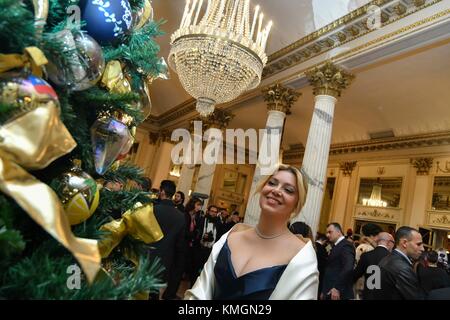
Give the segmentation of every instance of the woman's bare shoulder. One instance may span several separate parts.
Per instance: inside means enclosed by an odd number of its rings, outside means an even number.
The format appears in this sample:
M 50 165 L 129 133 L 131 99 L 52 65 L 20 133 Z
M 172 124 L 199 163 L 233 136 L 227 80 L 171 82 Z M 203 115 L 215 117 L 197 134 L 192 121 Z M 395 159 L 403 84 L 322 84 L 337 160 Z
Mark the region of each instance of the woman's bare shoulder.
M 302 237 L 301 235 L 296 235 L 292 234 L 290 237 L 290 239 L 289 244 L 290 242 L 289 248 L 294 251 L 297 252 L 301 250 L 307 243 L 310 239 Z
M 238 223 L 233 226 L 230 232 L 230 235 L 233 234 L 242 232 L 251 230 L 253 227 L 249 225 L 242 223 Z

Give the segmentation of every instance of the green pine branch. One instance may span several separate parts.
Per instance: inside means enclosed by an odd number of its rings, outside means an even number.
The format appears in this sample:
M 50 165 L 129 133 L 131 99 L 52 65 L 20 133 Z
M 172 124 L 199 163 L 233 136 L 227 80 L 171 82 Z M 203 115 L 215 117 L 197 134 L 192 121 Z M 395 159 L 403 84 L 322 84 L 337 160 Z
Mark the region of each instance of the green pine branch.
M 130 68 L 139 72 L 140 74 L 145 75 L 157 76 L 164 69 L 160 62 L 158 55 L 160 48 L 153 38 L 164 34 L 159 28 L 165 22 L 162 20 L 158 22 L 152 21 L 148 23 L 142 28 L 134 32 L 130 35 L 125 36 L 126 40 L 119 47 L 108 47 L 104 50 L 106 61 L 117 60 L 126 61 Z
M 143 183 L 145 178 L 143 169 L 131 163 L 127 162 L 128 163 L 120 164 L 119 168 L 113 171 L 108 171 L 104 176 L 105 180 L 113 181 L 117 181 L 122 183 L 126 183 L 128 179 L 129 180 L 133 180 L 139 184 Z
M 15 0 L 0 0 L 0 35 L 1 53 L 22 53 L 25 47 L 36 45 L 33 14 L 21 1 Z

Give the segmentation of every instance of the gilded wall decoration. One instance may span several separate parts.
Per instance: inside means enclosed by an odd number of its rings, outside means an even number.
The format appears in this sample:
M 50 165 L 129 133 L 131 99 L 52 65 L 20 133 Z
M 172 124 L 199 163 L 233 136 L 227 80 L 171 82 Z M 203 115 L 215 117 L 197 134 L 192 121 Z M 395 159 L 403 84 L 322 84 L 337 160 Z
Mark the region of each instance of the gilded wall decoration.
M 411 163 L 413 166 L 413 167 L 417 169 L 417 175 L 428 175 L 431 168 L 433 164 L 433 158 L 428 158 L 423 157 L 419 158 L 411 159 Z
M 361 206 L 357 206 L 356 212 L 355 216 L 359 218 L 377 219 L 380 220 L 397 221 L 398 219 L 398 214 L 399 213 L 386 210 L 374 209 L 369 208 L 365 208 Z
M 348 177 L 351 176 L 352 172 L 354 169 L 357 163 L 357 161 L 348 161 L 346 162 L 342 162 L 339 164 L 340 168 L 340 170 L 342 170 L 344 176 Z

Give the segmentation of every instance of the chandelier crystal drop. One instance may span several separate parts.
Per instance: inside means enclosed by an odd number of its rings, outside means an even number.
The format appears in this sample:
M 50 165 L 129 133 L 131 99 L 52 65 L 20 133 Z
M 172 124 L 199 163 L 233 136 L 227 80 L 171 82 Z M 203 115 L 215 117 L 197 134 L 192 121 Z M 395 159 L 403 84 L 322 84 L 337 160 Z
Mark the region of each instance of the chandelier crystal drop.
M 271 20 L 263 27 L 264 14 L 260 10 L 259 6 L 255 7 L 252 20 L 250 13 L 250 0 L 187 0 L 179 29 L 175 31 L 171 37 L 171 43 L 172 47 L 169 56 L 169 65 L 176 71 L 183 86 L 190 95 L 197 99 L 197 110 L 201 116 L 206 117 L 214 111 L 215 105 L 231 101 L 246 91 L 257 87 L 261 80 L 262 71 L 267 61 L 265 49 L 272 24 Z

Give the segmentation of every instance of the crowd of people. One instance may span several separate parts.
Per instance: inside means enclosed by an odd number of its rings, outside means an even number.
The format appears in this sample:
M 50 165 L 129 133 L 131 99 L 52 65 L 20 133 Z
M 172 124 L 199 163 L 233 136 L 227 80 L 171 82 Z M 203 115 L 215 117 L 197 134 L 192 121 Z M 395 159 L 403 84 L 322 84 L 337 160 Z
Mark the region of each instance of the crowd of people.
M 154 208 L 155 215 L 165 237 L 149 248 L 150 256 L 160 259 L 165 269 L 163 279 L 168 284 L 163 293 L 152 295 L 152 299 L 182 299 L 176 294 L 183 278 L 188 285 L 184 299 L 310 299 L 333 300 L 450 299 L 450 273 L 446 250 L 425 251 L 420 233 L 415 229 L 404 225 L 397 230 L 389 229 L 385 231 L 375 223 L 367 223 L 361 228 L 362 236 L 357 239 L 350 228 L 345 235 L 341 226 L 334 222 L 327 226 L 326 233 L 313 235 L 309 226 L 305 222 L 288 223 L 301 211 L 306 195 L 304 179 L 299 170 L 293 166 L 281 165 L 277 171 L 261 183 L 257 191 L 260 195 L 259 203 L 261 211 L 259 221 L 254 227 L 243 224 L 235 206 L 225 209 L 211 203 L 203 213 L 203 199 L 193 196 L 185 204 L 185 195 L 176 189 L 175 183 L 167 180 L 161 182 Z
M 316 250 L 319 274 L 319 299 L 342 300 L 350 299 L 369 300 L 409 300 L 432 299 L 450 299 L 450 269 L 447 258 L 447 252 L 443 249 L 425 251 L 422 241 L 422 236 L 416 229 L 406 226 L 401 227 L 395 231 L 391 230 L 383 231 L 381 227 L 374 223 L 367 223 L 362 228 L 362 236 L 357 242 L 348 229 L 345 237 L 340 224 L 331 222 L 327 227 L 326 235 L 318 233 L 316 237 Z M 311 235 L 310 229 L 306 224 L 297 222 L 290 227 L 292 231 L 307 237 Z

